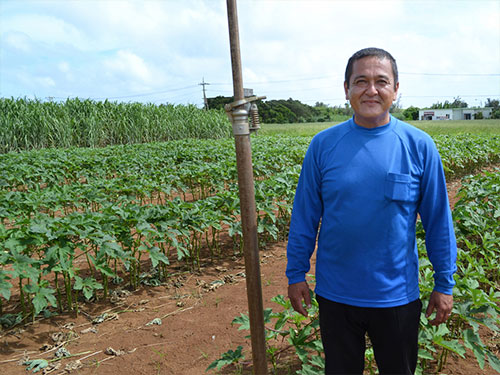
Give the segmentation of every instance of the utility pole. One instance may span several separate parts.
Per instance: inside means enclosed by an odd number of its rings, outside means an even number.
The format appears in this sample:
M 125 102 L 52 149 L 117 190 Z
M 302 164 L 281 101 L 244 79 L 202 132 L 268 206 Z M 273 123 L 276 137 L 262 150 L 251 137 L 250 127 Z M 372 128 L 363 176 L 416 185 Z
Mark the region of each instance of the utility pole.
M 203 90 L 204 108 L 206 110 L 208 110 L 208 103 L 206 95 L 205 87 L 206 85 L 210 85 L 210 83 L 206 83 L 204 80 L 204 76 L 201 83 L 198 84 L 203 86 Z
M 266 349 L 260 267 L 257 230 L 257 215 L 256 210 L 249 123 L 248 116 L 252 101 L 257 101 L 258 97 L 244 98 L 237 12 L 236 5 L 236 0 L 227 0 L 228 21 L 234 93 L 234 102 L 225 107 L 232 123 L 235 142 L 237 167 L 243 238 L 248 306 L 249 310 L 253 368 L 254 375 L 267 375 Z

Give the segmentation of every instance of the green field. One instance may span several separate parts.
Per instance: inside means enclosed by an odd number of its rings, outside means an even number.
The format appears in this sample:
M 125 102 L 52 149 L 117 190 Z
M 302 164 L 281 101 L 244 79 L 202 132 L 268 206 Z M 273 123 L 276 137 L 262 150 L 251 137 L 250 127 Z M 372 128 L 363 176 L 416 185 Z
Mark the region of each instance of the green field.
M 18 111 L 0 113 L 0 196 L 0 296 L 0 327 L 9 328 L 53 314 L 78 313 L 82 303 L 97 299 L 106 300 L 117 285 L 131 289 L 165 284 L 180 268 L 197 273 L 207 262 L 216 263 L 242 254 L 243 246 L 234 144 L 225 114 L 189 108 L 129 106 L 107 103 L 101 104 L 66 102 L 64 106 L 18 102 Z M 472 177 L 464 177 L 453 214 L 459 248 L 457 280 L 453 318 L 439 328 L 433 327 L 422 317 L 419 341 L 419 370 L 422 375 L 433 362 L 442 367 L 450 353 L 463 357 L 467 348 L 473 351 L 481 369 L 487 363 L 500 373 L 500 363 L 490 342 L 481 342 L 479 326 L 494 338 L 500 331 L 500 276 L 498 272 L 500 233 L 498 225 L 500 214 L 500 168 L 500 120 L 476 120 L 470 121 L 412 122 L 432 135 L 441 156 L 447 179 L 456 179 L 486 168 L 491 171 Z M 259 246 L 286 239 L 295 191 L 304 155 L 313 135 L 335 123 L 264 125 L 257 135 L 252 135 L 252 147 Z M 313 330 L 317 325 L 317 315 L 313 310 L 308 318 L 296 315 L 282 295 L 272 300 L 280 305 L 280 312 L 266 311 L 266 326 L 275 325 L 267 334 L 269 353 L 276 353 L 273 340 L 282 342 L 286 339 L 295 348 L 302 363 L 302 374 L 317 373 L 322 367 L 320 342 Z M 418 225 L 418 249 L 421 255 L 420 274 L 421 298 L 428 299 L 434 285 L 432 267 L 425 255 L 424 232 Z M 99 105 L 109 109 L 106 115 L 84 112 Z M 248 326 L 243 314 L 233 323 Z M 235 363 L 241 360 L 238 349 L 230 359 Z M 224 358 L 213 362 L 214 367 L 225 365 Z M 68 138 L 56 139 L 65 128 Z M 72 105 L 81 117 L 68 113 Z M 205 134 L 218 139 L 194 139 Z M 186 139 L 169 140 L 176 134 Z M 54 110 L 54 117 L 41 109 Z M 23 121 L 16 115 L 24 111 Z M 214 137 L 217 127 L 222 133 Z M 175 114 L 184 121 L 175 120 Z
M 231 125 L 223 110 L 202 110 L 192 105 L 188 106 L 163 104 L 158 105 L 137 103 L 99 102 L 90 100 L 70 99 L 63 102 L 45 102 L 38 100 L 0 98 L 0 153 L 48 148 L 89 147 L 102 147 L 114 145 L 159 142 L 189 138 L 204 139 L 231 138 Z M 411 123 L 432 135 L 465 133 L 500 134 L 500 119 L 490 120 L 436 121 L 411 121 Z M 324 129 L 342 122 L 340 118 L 336 121 L 309 123 L 279 124 L 264 124 L 258 135 L 273 135 L 280 134 L 304 136 L 311 136 Z
M 462 120 L 440 121 L 407 121 L 411 124 L 423 130 L 432 135 L 437 134 L 477 133 L 496 134 L 500 134 L 500 119 L 487 119 L 483 120 Z M 337 123 L 325 122 L 319 122 L 315 123 L 278 124 L 264 124 L 259 134 L 266 135 L 283 134 L 305 136 L 311 136 Z

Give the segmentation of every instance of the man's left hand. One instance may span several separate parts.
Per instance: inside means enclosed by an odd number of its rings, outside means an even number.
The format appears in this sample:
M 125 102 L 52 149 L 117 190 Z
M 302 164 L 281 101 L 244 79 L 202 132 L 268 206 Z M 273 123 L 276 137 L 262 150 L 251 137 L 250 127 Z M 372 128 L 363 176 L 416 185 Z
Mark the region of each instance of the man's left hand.
M 436 315 L 434 319 L 428 322 L 431 324 L 436 326 L 444 322 L 450 317 L 453 306 L 453 296 L 444 294 L 436 291 L 433 291 L 430 297 L 429 303 L 426 311 L 426 315 L 427 319 L 436 309 Z

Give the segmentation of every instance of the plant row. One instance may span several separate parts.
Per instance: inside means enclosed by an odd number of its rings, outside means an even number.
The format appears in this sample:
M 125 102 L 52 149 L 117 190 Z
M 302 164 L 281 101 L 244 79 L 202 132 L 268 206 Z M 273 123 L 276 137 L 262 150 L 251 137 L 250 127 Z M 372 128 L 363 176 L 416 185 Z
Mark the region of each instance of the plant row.
M 443 163 L 444 170 L 448 179 L 462 176 L 468 174 L 485 165 L 498 163 L 500 160 L 500 136 L 463 134 L 455 135 L 441 135 L 433 136 L 439 150 Z
M 0 155 L 0 190 L 33 192 L 38 190 L 50 188 L 61 188 L 65 185 L 98 185 L 105 180 L 117 185 L 131 185 L 137 196 L 159 192 L 170 194 L 170 190 L 185 193 L 190 193 L 196 196 L 204 189 L 210 189 L 236 179 L 236 165 L 233 140 L 202 140 L 189 139 L 164 143 L 124 145 L 101 148 L 46 149 Z M 434 137 L 442 158 L 447 178 L 466 174 L 483 165 L 500 161 L 500 137 L 480 135 L 461 134 L 453 136 L 441 135 Z M 292 165 L 300 165 L 310 139 L 306 137 L 258 137 L 253 140 L 254 163 L 254 173 L 257 178 L 271 174 L 278 170 L 283 170 Z
M 99 211 L 75 211 L 63 216 L 53 216 L 39 212 L 20 218 L 14 224 L 0 225 L 0 241 L 3 251 L 0 255 L 0 293 L 6 300 L 10 299 L 12 285 L 10 280 L 17 280 L 23 317 L 31 314 L 33 318 L 50 304 L 62 310 L 78 310 L 78 294 L 82 293 L 87 300 L 93 298 L 98 290 L 102 290 L 104 299 L 108 296 L 110 283 L 120 284 L 127 278 L 131 289 L 136 289 L 140 283 L 161 283 L 169 278 L 168 266 L 172 260 L 181 261 L 191 270 L 200 268 L 202 249 L 207 249 L 206 256 L 213 260 L 223 255 L 220 236 L 224 230 L 233 238 L 233 253 L 241 253 L 242 243 L 239 201 L 236 186 L 231 189 L 197 201 L 185 201 L 177 197 L 160 205 L 140 204 L 125 201 L 118 204 L 109 203 L 100 207 Z M 258 226 L 261 242 L 268 239 L 275 240 L 286 231 L 293 197 L 292 180 L 287 179 L 289 175 L 281 174 L 274 178 L 256 182 L 256 195 L 258 199 Z M 149 260 L 148 265 L 144 265 L 144 259 Z
M 48 149 L 0 155 L 0 163 L 3 167 L 0 173 L 0 190 L 33 194 L 54 189 L 53 195 L 59 195 L 60 190 L 79 190 L 78 195 L 85 195 L 85 189 L 101 194 L 112 199 L 120 195 L 134 196 L 138 198 L 153 198 L 164 194 L 168 199 L 172 194 L 191 195 L 193 200 L 203 197 L 214 191 L 225 188 L 226 183 L 236 181 L 237 176 L 234 140 L 197 140 L 189 139 L 162 143 L 115 146 L 95 149 L 86 148 Z M 262 178 L 301 163 L 309 140 L 305 138 L 277 137 L 255 138 L 253 144 L 253 165 L 255 178 Z
M 97 296 L 108 297 L 110 283 L 121 283 L 125 278 L 133 289 L 141 283 L 161 283 L 168 278 L 170 260 L 181 261 L 192 270 L 200 267 L 202 249 L 206 250 L 205 255 L 213 259 L 222 255 L 220 233 L 227 233 L 233 240 L 232 252 L 242 252 L 242 239 L 239 202 L 233 144 L 225 141 L 215 142 L 190 140 L 151 145 L 120 146 L 93 150 L 45 150 L 19 154 L 11 153 L 2 156 L 4 164 L 0 194 L 0 244 L 4 250 L 0 257 L 0 296 L 9 301 L 14 281 L 20 292 L 20 304 L 23 316 L 35 316 L 52 304 L 61 310 L 77 310 L 80 294 L 89 299 Z M 285 139 L 259 139 L 254 146 L 259 237 L 261 241 L 283 239 L 286 234 L 294 192 L 304 151 L 300 140 Z M 282 150 L 284 146 L 288 148 L 287 163 L 283 162 Z
M 453 215 L 458 248 L 457 265 L 458 269 L 455 277 L 456 285 L 454 289 L 454 306 L 451 317 L 446 324 L 436 327 L 427 324 L 427 320 L 423 316 L 419 338 L 421 349 L 419 353 L 421 368 L 425 371 L 433 362 L 437 371 L 441 371 L 446 363 L 450 353 L 464 358 L 467 348 L 473 353 L 482 370 L 487 362 L 495 371 L 500 372 L 500 360 L 497 355 L 498 351 L 498 340 L 493 339 L 500 333 L 500 272 L 498 267 L 500 260 L 500 168 L 495 168 L 490 172 L 486 170 L 474 176 L 467 176 L 462 179 L 462 185 L 458 193 L 459 199 L 454 208 Z M 432 268 L 429 261 L 423 261 L 420 267 L 422 297 L 428 300 L 433 287 Z M 480 335 L 480 326 L 485 330 L 488 342 L 483 342 Z M 424 234 L 421 232 L 421 256 L 425 254 L 423 243 Z

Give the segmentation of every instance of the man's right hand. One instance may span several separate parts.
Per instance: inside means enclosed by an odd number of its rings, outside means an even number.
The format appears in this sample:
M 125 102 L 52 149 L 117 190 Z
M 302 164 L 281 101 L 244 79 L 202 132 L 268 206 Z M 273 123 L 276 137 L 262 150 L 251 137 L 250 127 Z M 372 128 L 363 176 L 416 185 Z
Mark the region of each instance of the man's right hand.
M 308 308 L 311 306 L 310 290 L 306 281 L 288 285 L 288 296 L 295 311 L 296 311 L 306 317 L 308 316 L 308 314 L 302 303 L 303 300 Z

